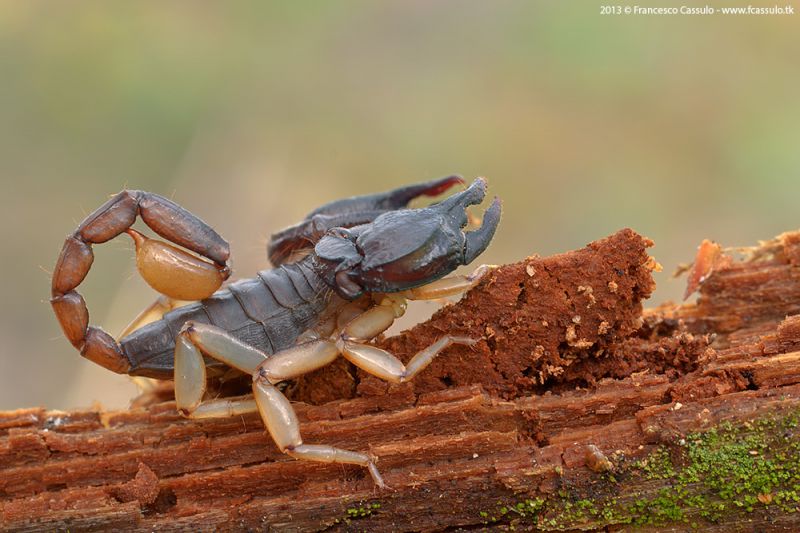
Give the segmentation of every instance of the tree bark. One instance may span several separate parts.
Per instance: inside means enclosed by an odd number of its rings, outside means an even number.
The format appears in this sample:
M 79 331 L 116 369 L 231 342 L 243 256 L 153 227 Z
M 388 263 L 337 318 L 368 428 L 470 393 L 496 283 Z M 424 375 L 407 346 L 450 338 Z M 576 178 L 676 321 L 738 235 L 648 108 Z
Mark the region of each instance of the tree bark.
M 691 274 L 701 291 L 697 303 L 641 309 L 654 286 L 650 272 L 659 266 L 645 251 L 652 243 L 627 229 L 582 249 L 548 258 L 533 257 L 498 269 L 459 302 L 442 308 L 429 321 L 379 343 L 406 359 L 444 332 L 480 339 L 475 348 L 451 347 L 410 384 L 390 386 L 341 362 L 302 378 L 291 388 L 305 441 L 371 451 L 391 490 L 378 491 L 362 468 L 294 461 L 277 451 L 256 415 L 193 422 L 178 417 L 167 386 L 154 390 L 126 412 L 55 412 L 37 408 L 0 413 L 0 514 L 4 531 L 64 530 L 397 531 L 480 529 L 591 530 L 636 528 L 764 531 L 800 529 L 800 429 L 800 233 L 787 233 L 733 260 L 722 250 L 709 261 L 700 258 Z

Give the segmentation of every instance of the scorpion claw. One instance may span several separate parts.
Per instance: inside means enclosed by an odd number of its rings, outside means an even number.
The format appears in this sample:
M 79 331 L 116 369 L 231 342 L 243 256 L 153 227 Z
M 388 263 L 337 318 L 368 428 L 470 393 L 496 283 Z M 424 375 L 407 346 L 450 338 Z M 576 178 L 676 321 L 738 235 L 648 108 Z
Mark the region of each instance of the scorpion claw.
M 276 266 L 291 261 L 294 254 L 312 246 L 331 228 L 348 228 L 369 223 L 384 213 L 404 208 L 414 199 L 423 196 L 437 196 L 457 184 L 465 182 L 459 175 L 453 175 L 397 189 L 382 193 L 347 198 L 328 203 L 311 212 L 302 222 L 278 232 L 271 237 L 267 250 L 270 261 Z
M 486 181 L 480 177 L 467 189 L 437 204 L 424 208 L 389 211 L 377 217 L 370 223 L 344 230 L 337 228 L 330 229 L 315 246 L 315 252 L 330 273 L 328 282 L 343 298 L 354 299 L 364 292 L 397 292 L 421 286 L 443 277 L 462 265 L 466 265 L 486 249 L 494 234 L 500 219 L 501 205 L 499 199 L 495 200 L 486 212 L 481 228 L 465 233 L 461 231 L 468 221 L 466 207 L 482 202 L 486 192 Z
M 490 207 L 486 210 L 481 227 L 473 231 L 467 232 L 465 235 L 466 240 L 464 252 L 464 264 L 469 264 L 488 247 L 498 225 L 501 213 L 501 202 L 499 198 L 495 198 Z

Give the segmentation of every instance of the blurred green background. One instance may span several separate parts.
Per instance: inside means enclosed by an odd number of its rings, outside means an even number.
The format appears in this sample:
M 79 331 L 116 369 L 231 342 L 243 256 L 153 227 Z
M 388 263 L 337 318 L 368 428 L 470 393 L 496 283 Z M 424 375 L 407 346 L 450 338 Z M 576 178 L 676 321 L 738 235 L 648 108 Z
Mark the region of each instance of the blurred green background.
M 0 3 L 0 172 L 2 176 L 2 305 L 0 309 L 0 409 L 42 405 L 55 409 L 89 405 L 96 399 L 108 407 L 125 406 L 136 389 L 125 379 L 83 360 L 62 336 L 49 306 L 49 275 L 65 236 L 89 212 L 122 187 L 152 190 L 173 198 L 215 226 L 233 244 L 235 273 L 245 277 L 266 266 L 264 243 L 271 232 L 296 221 L 317 205 L 339 197 L 378 191 L 455 172 L 470 178 L 488 176 L 492 192 L 504 198 L 504 220 L 483 262 L 513 262 L 533 253 L 550 254 L 576 248 L 628 225 L 656 241 L 652 254 L 664 265 L 652 305 L 681 295 L 684 281 L 668 279 L 677 264 L 691 260 L 699 240 L 709 237 L 728 245 L 746 245 L 799 226 L 800 23 L 800 16 L 603 17 L 596 2 L 473 1 L 215 2 L 47 2 L 10 0 Z M 94 321 L 115 333 L 155 296 L 134 274 L 130 241 L 124 237 L 97 249 L 96 264 L 82 288 Z M 433 306 L 419 303 L 412 320 L 432 311 Z

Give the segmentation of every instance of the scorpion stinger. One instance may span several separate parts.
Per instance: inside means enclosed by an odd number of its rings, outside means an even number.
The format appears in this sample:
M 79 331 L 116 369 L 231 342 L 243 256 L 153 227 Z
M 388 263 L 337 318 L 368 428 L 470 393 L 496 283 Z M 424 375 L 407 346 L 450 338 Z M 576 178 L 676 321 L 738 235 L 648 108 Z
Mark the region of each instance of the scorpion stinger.
M 348 228 L 372 222 L 381 214 L 406 207 L 414 199 L 421 196 L 437 196 L 457 184 L 465 182 L 459 175 L 452 175 L 446 177 L 396 189 L 382 193 L 352 197 L 331 202 L 312 211 L 302 222 L 274 234 L 271 238 L 267 249 L 270 262 L 275 266 L 292 261 L 292 256 L 301 250 L 313 247 L 329 228 Z

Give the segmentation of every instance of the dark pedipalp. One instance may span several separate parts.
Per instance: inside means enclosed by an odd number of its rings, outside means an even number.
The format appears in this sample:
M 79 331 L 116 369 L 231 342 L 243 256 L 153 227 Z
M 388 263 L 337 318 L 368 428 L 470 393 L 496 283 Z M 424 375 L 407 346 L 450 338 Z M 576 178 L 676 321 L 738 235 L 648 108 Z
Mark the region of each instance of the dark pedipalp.
M 456 184 L 463 183 L 461 176 L 453 175 L 381 193 L 347 198 L 328 203 L 312 211 L 304 221 L 274 234 L 271 238 L 267 248 L 269 260 L 275 267 L 290 261 L 297 253 L 305 248 L 312 248 L 328 229 L 335 228 L 350 228 L 371 222 L 382 214 L 406 207 L 414 199 L 421 196 L 437 196 Z
M 454 185 L 464 182 L 462 176 L 452 175 L 445 177 L 396 189 L 386 192 L 347 198 L 330 202 L 312 211 L 307 218 L 312 218 L 316 215 L 330 215 L 339 216 L 349 213 L 372 212 L 382 212 L 396 210 L 406 207 L 411 200 L 421 196 L 436 196 L 444 192 Z

